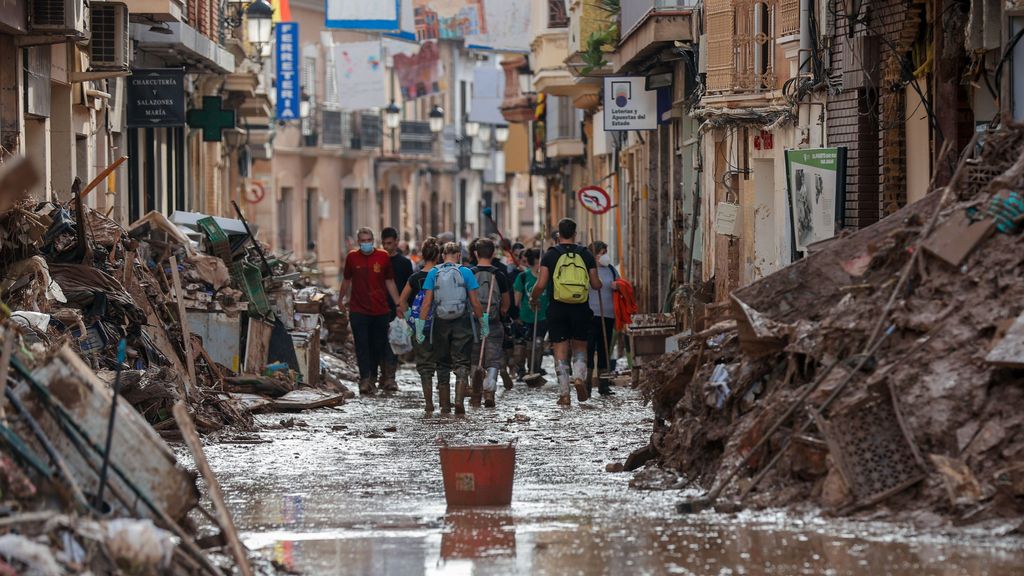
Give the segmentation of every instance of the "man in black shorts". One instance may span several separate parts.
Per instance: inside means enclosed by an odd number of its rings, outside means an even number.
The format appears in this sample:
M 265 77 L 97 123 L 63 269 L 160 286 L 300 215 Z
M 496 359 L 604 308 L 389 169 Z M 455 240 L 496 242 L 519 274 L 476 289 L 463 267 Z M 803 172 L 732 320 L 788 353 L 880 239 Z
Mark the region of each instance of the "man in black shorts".
M 603 285 L 598 277 L 596 259 L 586 248 L 577 245 L 575 241 L 577 224 L 573 219 L 561 219 L 558 225 L 558 244 L 548 250 L 541 261 L 538 279 L 530 295 L 531 307 L 536 308 L 543 290 L 547 290 L 551 300 L 547 310 L 548 334 L 553 346 L 559 385 L 559 405 L 570 406 L 570 379 L 581 402 L 590 398 L 585 385 L 587 344 L 592 321 L 592 312 L 588 303 L 590 287 L 598 291 Z M 570 375 L 569 355 L 571 345 L 572 363 Z

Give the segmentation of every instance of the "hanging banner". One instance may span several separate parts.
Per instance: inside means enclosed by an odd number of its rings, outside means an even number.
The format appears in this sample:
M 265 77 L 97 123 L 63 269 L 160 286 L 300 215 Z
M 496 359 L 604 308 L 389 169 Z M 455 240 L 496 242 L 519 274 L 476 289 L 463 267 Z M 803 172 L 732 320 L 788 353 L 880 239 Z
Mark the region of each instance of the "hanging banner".
M 360 30 L 368 30 L 382 32 L 399 32 L 401 28 L 401 0 L 378 0 L 374 1 L 350 0 L 326 0 L 325 27 L 335 29 Z
M 472 97 L 469 116 L 470 121 L 486 124 L 506 126 L 507 122 L 501 114 L 500 106 L 504 98 L 505 82 L 505 76 L 503 71 L 493 68 L 485 68 L 481 67 L 474 69 Z
M 487 0 L 484 4 L 484 21 L 486 25 L 484 32 L 477 34 L 468 34 L 465 38 L 467 46 L 472 49 L 506 52 L 528 53 L 530 49 L 531 36 L 530 29 L 531 23 L 530 0 Z
M 276 117 L 280 120 L 294 120 L 300 118 L 300 105 L 301 97 L 299 85 L 299 75 L 298 24 L 293 22 L 280 22 L 275 25 L 276 43 L 276 58 L 275 62 L 276 80 Z
M 382 62 L 381 43 L 378 39 L 372 41 L 344 43 L 333 46 L 334 62 L 338 84 L 340 105 L 347 110 L 364 110 L 374 108 L 382 108 L 387 105 L 385 79 L 385 72 Z
M 842 224 L 846 176 L 846 147 L 833 148 L 785 150 L 786 159 L 789 203 L 791 211 L 791 232 L 794 239 L 794 246 L 797 251 L 806 252 L 808 245 L 833 237 Z
M 161 68 L 159 69 L 133 69 L 132 75 L 127 78 L 126 101 L 126 126 L 130 128 L 184 126 L 186 118 L 185 105 L 184 68 Z
M 604 131 L 653 130 L 657 128 L 658 120 L 658 90 L 645 90 L 646 77 L 640 76 L 636 77 L 604 77 Z
M 414 0 L 414 9 L 416 24 L 416 32 L 418 40 L 459 39 L 486 34 L 488 30 L 484 4 L 485 0 Z M 497 0 L 503 3 L 510 0 Z
M 418 52 L 412 55 L 404 54 L 394 54 L 393 59 L 393 64 L 404 101 L 436 93 L 441 91 L 440 80 L 440 55 L 436 42 L 424 42 Z

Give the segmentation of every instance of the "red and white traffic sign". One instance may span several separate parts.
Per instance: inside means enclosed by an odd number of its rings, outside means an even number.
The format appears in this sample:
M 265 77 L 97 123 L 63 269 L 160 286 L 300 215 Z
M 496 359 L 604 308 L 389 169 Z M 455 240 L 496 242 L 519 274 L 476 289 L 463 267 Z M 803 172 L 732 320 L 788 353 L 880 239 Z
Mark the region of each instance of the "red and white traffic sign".
M 578 200 L 584 208 L 594 214 L 603 214 L 609 211 L 612 207 L 611 198 L 607 191 L 600 187 L 596 186 L 587 186 L 578 190 L 577 194 Z

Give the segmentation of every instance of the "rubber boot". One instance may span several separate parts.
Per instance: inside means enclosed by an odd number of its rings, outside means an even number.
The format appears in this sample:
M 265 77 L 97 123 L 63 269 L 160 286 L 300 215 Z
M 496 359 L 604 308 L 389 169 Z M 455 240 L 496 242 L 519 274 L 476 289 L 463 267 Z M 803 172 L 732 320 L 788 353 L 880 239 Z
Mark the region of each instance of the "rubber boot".
M 421 383 L 425 401 L 425 413 L 429 414 L 434 413 L 432 376 L 428 375 L 421 375 Z
M 438 392 L 438 398 L 440 406 L 440 413 L 443 415 L 451 413 L 451 392 L 450 373 L 446 372 L 437 372 Z
M 361 378 L 359 381 L 359 391 L 361 396 L 371 396 L 375 395 L 375 388 L 373 382 L 371 378 Z
M 398 392 L 398 388 L 396 379 L 397 365 L 391 365 L 384 363 L 381 368 L 381 384 L 380 389 L 384 392 Z
M 587 369 L 584 355 L 580 353 L 573 353 L 572 379 L 572 383 L 577 395 L 578 402 L 584 402 L 588 400 L 590 396 L 586 380 L 588 380 L 591 372 Z
M 468 384 L 466 374 L 456 374 L 455 391 L 455 404 L 454 411 L 456 415 L 460 415 L 465 414 L 465 407 L 464 403 L 468 390 Z
M 500 375 L 503 382 L 503 385 L 506 390 L 513 390 L 513 380 L 506 365 L 501 367 Z
M 593 373 L 589 368 L 585 380 L 585 384 L 588 396 L 592 396 L 593 390 Z
M 487 391 L 489 392 L 484 392 L 484 406 L 489 408 L 493 408 L 496 406 L 495 399 L 495 392 L 491 391 Z
M 483 393 L 482 379 L 475 376 L 470 384 L 469 403 L 471 407 L 480 407 Z
M 570 375 L 568 365 L 563 360 L 556 363 L 556 371 L 559 389 L 559 397 L 557 401 L 557 405 L 564 406 L 571 406 L 570 391 Z
M 598 381 L 598 393 L 603 396 L 615 395 L 615 392 L 611 390 L 610 384 L 608 379 L 604 377 L 599 376 Z
M 527 373 L 525 366 L 526 360 L 526 346 L 522 344 L 516 344 L 513 349 L 513 354 L 510 362 L 512 371 L 513 371 L 520 382 Z

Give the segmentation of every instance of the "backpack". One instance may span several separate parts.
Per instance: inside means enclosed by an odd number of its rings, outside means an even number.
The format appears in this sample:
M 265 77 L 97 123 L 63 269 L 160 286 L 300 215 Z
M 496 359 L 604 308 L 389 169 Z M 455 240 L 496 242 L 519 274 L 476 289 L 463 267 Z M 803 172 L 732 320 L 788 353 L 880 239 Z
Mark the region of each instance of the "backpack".
M 499 316 L 501 297 L 500 285 L 496 284 L 498 281 L 493 269 L 485 270 L 474 268 L 474 272 L 479 285 L 478 291 L 478 295 L 481 304 L 484 308 L 484 312 L 489 314 L 489 319 L 496 320 Z M 490 299 L 490 306 L 488 306 L 488 299 Z M 491 284 L 495 284 L 493 288 Z
M 435 279 L 433 292 L 434 296 L 434 312 L 437 318 L 445 320 L 453 320 L 461 317 L 466 313 L 468 296 L 464 279 L 458 265 L 452 264 L 443 264 L 437 268 L 437 274 Z
M 415 326 L 414 320 L 420 317 L 423 302 L 426 292 L 425 290 L 421 288 L 414 297 L 410 307 L 410 313 L 411 313 L 409 322 L 411 326 Z M 425 321 L 424 327 L 428 329 L 432 326 L 433 311 L 428 311 L 427 317 Z
M 555 301 L 570 304 L 587 303 L 589 296 L 589 274 L 585 263 L 581 255 L 573 248 L 565 248 L 557 260 L 552 276 L 554 289 L 553 297 Z

